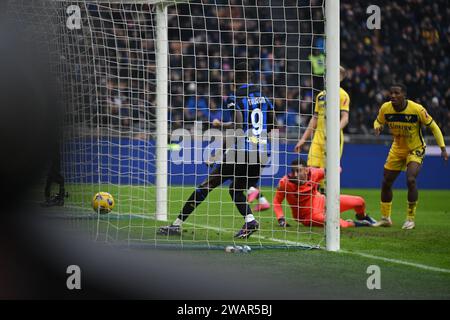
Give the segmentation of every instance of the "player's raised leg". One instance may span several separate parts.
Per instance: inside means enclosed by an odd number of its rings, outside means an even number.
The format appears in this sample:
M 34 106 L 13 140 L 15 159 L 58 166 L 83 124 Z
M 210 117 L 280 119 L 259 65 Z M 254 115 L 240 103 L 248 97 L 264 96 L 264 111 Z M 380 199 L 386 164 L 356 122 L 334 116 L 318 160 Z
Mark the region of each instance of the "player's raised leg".
M 258 198 L 258 203 L 253 209 L 254 212 L 258 212 L 263 211 L 270 209 L 271 206 L 269 201 L 265 197 L 261 192 L 260 195 Z
M 376 227 L 382 226 L 384 227 L 388 227 L 392 225 L 391 215 L 392 207 L 392 201 L 393 197 L 392 186 L 396 179 L 400 173 L 400 171 L 395 171 L 384 168 L 384 173 L 381 191 L 381 213 L 382 217 L 378 222 L 373 225 Z
M 254 201 L 254 200 L 258 198 L 260 191 L 256 186 L 251 186 L 247 191 L 247 201 L 250 203 Z
M 415 220 L 416 210 L 418 199 L 418 191 L 417 187 L 416 180 L 421 168 L 421 164 L 413 161 L 413 162 L 408 163 L 407 168 L 406 174 L 408 191 L 408 202 L 406 219 L 401 229 L 415 229 Z
M 256 183 L 254 186 L 250 186 L 250 187 L 247 191 L 247 199 L 248 203 L 250 203 L 257 199 L 258 200 L 258 204 L 252 209 L 254 212 L 258 212 L 267 210 L 271 207 L 270 203 L 264 195 L 260 189 L 259 190 Z
M 259 212 L 267 210 L 271 207 L 269 202 L 267 199 L 259 189 L 255 187 L 250 187 L 247 192 L 247 199 L 248 203 L 250 203 L 257 199 L 258 203 L 256 204 L 252 210 L 255 212 Z

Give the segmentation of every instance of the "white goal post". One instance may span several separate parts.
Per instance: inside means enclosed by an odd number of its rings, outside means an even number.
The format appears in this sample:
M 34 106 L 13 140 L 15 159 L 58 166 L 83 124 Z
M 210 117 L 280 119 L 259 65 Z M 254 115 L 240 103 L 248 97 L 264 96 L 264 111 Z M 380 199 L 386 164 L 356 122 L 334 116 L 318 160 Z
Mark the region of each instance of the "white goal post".
M 155 215 L 157 220 L 167 221 L 167 191 L 168 193 L 167 176 L 168 172 L 167 165 L 168 158 L 167 154 L 168 130 L 167 120 L 168 106 L 167 107 L 168 99 L 167 93 L 168 87 L 168 68 L 167 64 L 168 56 L 168 44 L 167 7 L 163 4 L 157 4 L 156 23 L 156 88 L 157 92 L 156 97 L 157 108 L 156 117 L 156 126 L 157 124 L 156 138 L 156 211 Z
M 327 178 L 326 191 L 327 198 L 326 201 L 327 214 L 326 219 L 326 249 L 330 251 L 338 251 L 340 248 L 340 201 L 339 203 L 340 189 L 340 111 L 338 107 L 340 104 L 339 91 L 340 75 L 339 77 L 340 55 L 340 0 L 327 0 L 325 7 L 326 58 L 326 128 L 327 132 L 326 153 L 326 174 Z

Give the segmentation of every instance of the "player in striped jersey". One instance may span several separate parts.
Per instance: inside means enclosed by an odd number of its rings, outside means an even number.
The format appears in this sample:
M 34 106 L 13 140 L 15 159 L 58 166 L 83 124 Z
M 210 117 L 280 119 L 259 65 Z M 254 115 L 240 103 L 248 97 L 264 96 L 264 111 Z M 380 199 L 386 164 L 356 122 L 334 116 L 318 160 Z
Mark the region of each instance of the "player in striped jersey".
M 231 148 L 228 148 L 220 162 L 215 164 L 207 179 L 201 183 L 191 195 L 184 205 L 181 212 L 175 221 L 170 226 L 160 227 L 159 233 L 165 235 L 180 235 L 182 224 L 189 216 L 206 198 L 213 189 L 231 179 L 229 191 L 231 197 L 244 220 L 244 226 L 235 234 L 236 238 L 246 238 L 259 229 L 259 224 L 256 220 L 246 200 L 245 191 L 251 186 L 256 185 L 260 177 L 261 170 L 267 160 L 264 154 L 268 139 L 268 132 L 273 129 L 274 117 L 273 106 L 269 99 L 262 94 L 259 86 L 248 82 L 249 78 L 246 63 L 240 63 L 235 66 L 235 93 L 229 97 L 226 103 L 226 107 L 232 114 L 232 122 L 222 123 L 222 127 L 226 130 L 227 136 L 232 138 L 233 142 Z M 224 143 L 228 141 L 226 136 Z

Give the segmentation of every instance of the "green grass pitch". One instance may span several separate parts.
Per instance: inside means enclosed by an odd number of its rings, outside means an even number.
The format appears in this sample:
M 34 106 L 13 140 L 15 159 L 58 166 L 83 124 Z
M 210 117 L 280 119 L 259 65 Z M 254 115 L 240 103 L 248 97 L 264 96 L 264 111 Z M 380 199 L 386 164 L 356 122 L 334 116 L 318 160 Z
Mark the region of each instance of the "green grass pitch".
M 201 248 L 238 244 L 249 244 L 254 250 L 249 254 L 227 254 L 222 250 L 190 250 L 182 252 L 200 259 L 212 259 L 217 265 L 238 264 L 245 268 L 253 268 L 268 277 L 278 277 L 292 287 L 299 286 L 315 288 L 307 298 L 421 298 L 450 299 L 450 221 L 449 190 L 439 191 L 420 190 L 415 230 L 401 230 L 406 213 L 406 190 L 395 190 L 392 217 L 395 226 L 388 228 L 354 228 L 341 230 L 341 252 L 333 253 L 322 250 L 308 250 L 279 248 L 285 245 L 294 246 L 304 244 L 325 246 L 323 228 L 307 228 L 290 219 L 290 210 L 286 205 L 284 209 L 291 227 L 284 230 L 278 226 L 272 209 L 255 215 L 261 224 L 261 230 L 247 240 L 234 241 L 233 235 L 243 225 L 243 220 L 231 201 L 227 188 L 219 188 L 210 193 L 207 200 L 191 215 L 184 226 L 181 238 L 155 235 L 157 228 L 168 223 L 152 220 L 155 209 L 155 196 L 153 187 L 100 185 L 81 186 L 68 186 L 71 192 L 69 207 L 83 207 L 82 213 L 91 217 L 87 224 L 91 233 L 100 241 L 125 241 L 129 243 L 162 244 L 180 244 L 186 247 L 197 246 Z M 98 191 L 109 191 L 117 201 L 112 214 L 97 217 L 90 207 L 91 198 Z M 191 187 L 172 187 L 168 193 L 169 207 L 169 223 L 176 218 L 184 202 L 195 188 Z M 366 200 L 367 213 L 379 220 L 379 190 L 347 189 L 341 193 L 363 196 Z M 366 286 L 367 275 L 366 270 L 369 265 L 378 265 L 382 273 L 382 290 L 368 290 Z M 271 201 L 273 194 L 271 189 L 263 188 L 264 195 Z M 347 212 L 342 215 L 343 219 L 354 218 L 354 212 Z

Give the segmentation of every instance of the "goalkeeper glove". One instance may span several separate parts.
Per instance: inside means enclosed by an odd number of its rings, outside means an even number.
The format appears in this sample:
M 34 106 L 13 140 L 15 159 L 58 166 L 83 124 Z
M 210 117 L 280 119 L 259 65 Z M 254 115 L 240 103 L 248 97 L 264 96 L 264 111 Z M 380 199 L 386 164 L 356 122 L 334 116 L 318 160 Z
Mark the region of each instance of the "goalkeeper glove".
M 284 217 L 280 218 L 279 217 L 278 222 L 280 227 L 290 227 L 290 226 L 286 221 Z

